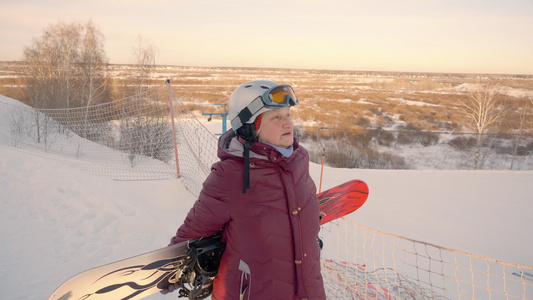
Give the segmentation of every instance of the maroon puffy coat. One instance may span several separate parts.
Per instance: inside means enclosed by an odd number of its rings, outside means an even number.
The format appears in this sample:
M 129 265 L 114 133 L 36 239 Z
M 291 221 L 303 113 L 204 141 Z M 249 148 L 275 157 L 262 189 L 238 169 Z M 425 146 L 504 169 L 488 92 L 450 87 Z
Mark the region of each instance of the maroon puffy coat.
M 316 196 L 316 187 L 309 174 L 309 159 L 307 150 L 299 146 L 296 138 L 293 145 L 294 151 L 290 157 L 284 157 L 274 148 L 264 143 L 253 143 L 250 154 L 250 189 L 243 195 L 243 145 L 231 130 L 222 135 L 219 141 L 218 157 L 222 160 L 212 166 L 212 171 L 204 183 L 202 192 L 174 237 L 172 243 L 214 234 L 221 229 L 226 247 L 214 285 L 213 300 L 226 299 L 326 299 L 320 268 L 320 250 L 317 240 L 319 228 L 319 206 Z

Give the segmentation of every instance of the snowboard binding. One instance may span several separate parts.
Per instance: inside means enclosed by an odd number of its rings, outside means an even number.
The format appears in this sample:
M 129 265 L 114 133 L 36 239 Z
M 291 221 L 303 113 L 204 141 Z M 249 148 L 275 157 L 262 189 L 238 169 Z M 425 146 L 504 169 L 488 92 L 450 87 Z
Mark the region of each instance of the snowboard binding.
M 189 248 L 186 259 L 173 279 L 169 280 L 170 283 L 178 283 L 179 287 L 179 298 L 183 297 L 187 297 L 192 300 L 197 300 L 204 299 L 211 295 L 213 290 L 213 281 L 218 271 L 220 260 L 225 249 L 225 245 L 221 240 L 221 235 L 218 234 L 207 238 L 201 238 L 191 242 Z

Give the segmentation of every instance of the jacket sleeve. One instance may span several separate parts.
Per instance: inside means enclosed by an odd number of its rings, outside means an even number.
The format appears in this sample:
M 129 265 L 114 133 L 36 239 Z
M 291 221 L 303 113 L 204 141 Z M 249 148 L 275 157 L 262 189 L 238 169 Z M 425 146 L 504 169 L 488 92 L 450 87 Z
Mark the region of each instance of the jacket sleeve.
M 203 184 L 203 187 L 199 197 L 189 212 L 183 224 L 178 229 L 176 235 L 171 240 L 171 244 L 175 244 L 184 241 L 214 235 L 230 220 L 230 203 L 229 201 L 231 192 L 229 183 L 223 171 L 218 164 L 213 166 L 211 172 Z

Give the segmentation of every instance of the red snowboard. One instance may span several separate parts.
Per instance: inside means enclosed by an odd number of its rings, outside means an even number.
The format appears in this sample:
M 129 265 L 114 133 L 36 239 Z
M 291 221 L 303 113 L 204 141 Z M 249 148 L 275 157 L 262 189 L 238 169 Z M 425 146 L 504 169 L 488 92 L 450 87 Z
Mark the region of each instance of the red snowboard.
M 320 205 L 322 218 L 320 224 L 323 224 L 342 217 L 349 214 L 362 206 L 368 197 L 369 189 L 365 182 L 358 180 L 352 180 L 322 192 L 317 195 Z

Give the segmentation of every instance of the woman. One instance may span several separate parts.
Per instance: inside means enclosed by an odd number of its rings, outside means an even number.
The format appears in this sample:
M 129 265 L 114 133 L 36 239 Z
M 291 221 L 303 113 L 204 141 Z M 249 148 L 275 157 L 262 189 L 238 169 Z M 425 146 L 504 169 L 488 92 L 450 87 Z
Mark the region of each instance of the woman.
M 290 115 L 290 107 L 299 103 L 291 86 L 263 80 L 257 80 L 243 84 L 234 91 L 229 100 L 229 112 L 232 128 L 220 137 L 218 148 L 219 162 L 214 164 L 198 199 L 171 241 L 172 245 L 183 241 L 212 235 L 220 231 L 226 246 L 213 287 L 212 299 L 326 299 L 320 268 L 320 248 L 317 241 L 319 228 L 319 204 L 316 197 L 316 187 L 309 174 L 309 160 L 308 153 L 293 136 L 294 128 Z

